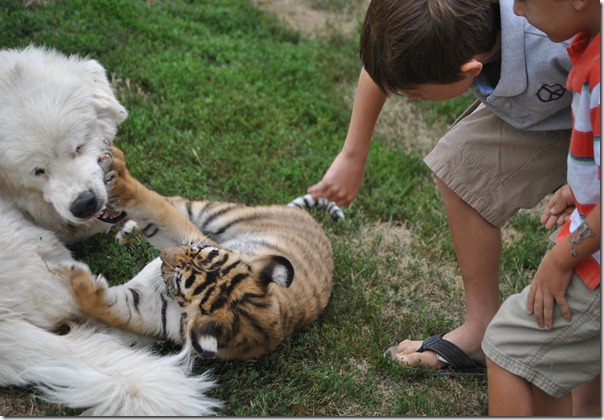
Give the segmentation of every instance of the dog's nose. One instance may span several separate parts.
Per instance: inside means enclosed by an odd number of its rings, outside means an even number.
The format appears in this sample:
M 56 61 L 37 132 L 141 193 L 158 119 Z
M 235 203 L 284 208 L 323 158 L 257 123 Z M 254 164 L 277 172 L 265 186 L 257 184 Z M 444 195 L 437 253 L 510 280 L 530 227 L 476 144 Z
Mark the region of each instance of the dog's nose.
M 97 199 L 96 195 L 90 190 L 82 193 L 73 201 L 70 207 L 71 213 L 78 218 L 83 219 L 87 219 L 91 217 L 101 209 L 100 203 Z

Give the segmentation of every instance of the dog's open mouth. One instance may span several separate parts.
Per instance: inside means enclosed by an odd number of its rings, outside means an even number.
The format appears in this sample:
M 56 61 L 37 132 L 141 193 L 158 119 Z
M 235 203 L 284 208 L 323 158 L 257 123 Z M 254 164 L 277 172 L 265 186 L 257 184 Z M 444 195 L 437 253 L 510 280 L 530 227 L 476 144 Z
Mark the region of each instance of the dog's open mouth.
M 117 211 L 113 209 L 109 206 L 105 206 L 100 212 L 95 215 L 97 219 L 103 222 L 111 224 L 115 224 L 119 222 L 124 219 L 127 215 L 127 213 L 123 211 Z

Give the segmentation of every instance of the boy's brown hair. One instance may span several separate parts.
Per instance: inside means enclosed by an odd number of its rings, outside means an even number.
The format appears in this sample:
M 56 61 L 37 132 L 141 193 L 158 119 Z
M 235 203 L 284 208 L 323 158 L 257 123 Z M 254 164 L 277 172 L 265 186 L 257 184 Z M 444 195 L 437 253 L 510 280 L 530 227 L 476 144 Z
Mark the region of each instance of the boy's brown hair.
M 372 0 L 368 8 L 361 31 L 360 56 L 365 69 L 384 93 L 401 94 L 422 84 L 446 84 L 461 80 L 460 67 L 476 55 L 490 51 L 495 44 L 501 27 L 498 1 L 488 0 Z

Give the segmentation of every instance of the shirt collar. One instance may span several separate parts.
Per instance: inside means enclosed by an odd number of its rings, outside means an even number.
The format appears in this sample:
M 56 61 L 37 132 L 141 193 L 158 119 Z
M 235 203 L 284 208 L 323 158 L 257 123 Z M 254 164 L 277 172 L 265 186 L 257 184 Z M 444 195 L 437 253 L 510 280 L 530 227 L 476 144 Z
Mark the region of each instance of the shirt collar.
M 500 0 L 501 20 L 501 74 L 499 82 L 495 88 L 493 93 L 497 96 L 509 97 L 518 95 L 525 91 L 528 84 L 524 51 L 524 47 L 525 25 L 529 25 L 525 19 L 515 15 L 513 12 L 513 0 Z

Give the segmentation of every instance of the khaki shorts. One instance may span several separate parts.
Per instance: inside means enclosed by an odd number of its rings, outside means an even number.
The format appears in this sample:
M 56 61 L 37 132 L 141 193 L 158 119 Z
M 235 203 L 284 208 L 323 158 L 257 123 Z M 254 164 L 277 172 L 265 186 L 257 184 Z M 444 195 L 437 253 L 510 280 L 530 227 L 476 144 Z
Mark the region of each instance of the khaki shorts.
M 450 128 L 424 160 L 437 177 L 493 225 L 500 227 L 521 208 L 531 208 L 566 182 L 566 162 L 569 150 L 570 130 L 540 132 L 515 129 L 482 105 L 473 104 Z
M 567 394 L 574 388 L 595 378 L 601 372 L 601 300 L 600 285 L 595 289 L 589 289 L 581 279 L 574 275 L 567 290 L 567 301 L 572 311 L 572 318 L 569 323 L 564 319 L 558 305 L 554 312 L 553 328 L 549 331 L 539 328 L 535 318 L 527 313 L 526 307 L 530 286 L 526 287 L 521 293 L 511 296 L 504 302 L 487 329 L 482 344 L 483 351 L 493 362 L 508 371 L 527 380 L 551 396 L 558 398 Z

